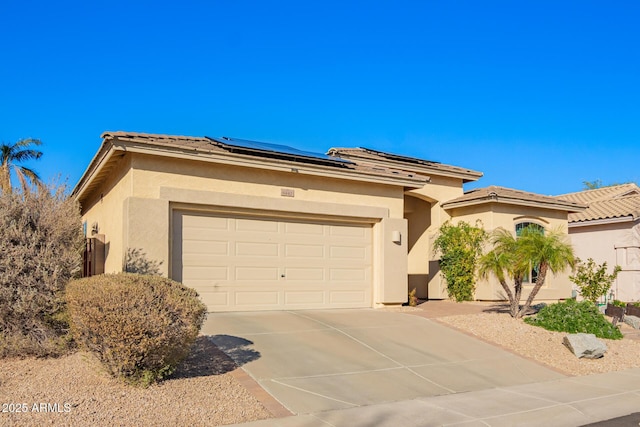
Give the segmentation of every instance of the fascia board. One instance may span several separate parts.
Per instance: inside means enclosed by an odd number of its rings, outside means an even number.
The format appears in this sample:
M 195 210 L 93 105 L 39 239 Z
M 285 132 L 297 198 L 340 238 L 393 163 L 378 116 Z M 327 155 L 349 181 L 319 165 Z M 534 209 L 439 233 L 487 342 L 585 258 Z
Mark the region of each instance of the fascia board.
M 422 188 L 428 181 L 406 179 L 364 174 L 360 171 L 346 172 L 332 168 L 310 167 L 309 165 L 282 161 L 274 159 L 268 162 L 254 159 L 249 159 L 243 156 L 232 153 L 219 154 L 207 151 L 182 150 L 176 147 L 166 148 L 158 146 L 151 147 L 147 145 L 123 143 L 114 141 L 115 146 L 126 151 L 134 153 L 156 155 L 168 157 L 209 162 L 214 163 L 256 168 L 285 172 L 290 172 L 332 178 L 336 178 L 415 188 Z

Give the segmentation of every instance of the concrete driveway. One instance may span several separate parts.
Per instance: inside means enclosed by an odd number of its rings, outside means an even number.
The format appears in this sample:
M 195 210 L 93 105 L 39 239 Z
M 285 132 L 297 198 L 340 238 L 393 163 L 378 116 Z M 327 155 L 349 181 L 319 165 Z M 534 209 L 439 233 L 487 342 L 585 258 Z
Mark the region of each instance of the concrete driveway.
M 368 309 L 352 310 L 328 310 L 210 314 L 202 330 L 268 392 L 294 414 L 308 414 L 404 400 L 544 381 L 562 378 L 560 374 L 425 318 L 403 313 Z

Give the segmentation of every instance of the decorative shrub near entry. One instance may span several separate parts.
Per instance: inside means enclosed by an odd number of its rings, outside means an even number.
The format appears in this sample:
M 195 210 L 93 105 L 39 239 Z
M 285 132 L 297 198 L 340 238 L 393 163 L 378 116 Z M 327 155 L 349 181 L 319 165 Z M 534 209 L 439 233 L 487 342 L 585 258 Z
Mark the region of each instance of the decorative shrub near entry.
M 95 276 L 74 281 L 68 285 L 66 295 L 73 337 L 83 347 L 94 353 L 114 376 L 123 378 L 129 382 L 146 386 L 172 373 L 180 362 L 187 356 L 197 336 L 206 316 L 206 307 L 199 299 L 195 290 L 188 288 L 177 282 L 162 277 L 122 273 Z

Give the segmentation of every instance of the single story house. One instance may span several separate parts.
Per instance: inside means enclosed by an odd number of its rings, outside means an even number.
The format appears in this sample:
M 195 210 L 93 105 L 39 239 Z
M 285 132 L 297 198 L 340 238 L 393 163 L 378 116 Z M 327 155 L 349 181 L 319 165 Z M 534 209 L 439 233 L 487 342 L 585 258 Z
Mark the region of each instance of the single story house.
M 463 183 L 479 180 L 482 173 L 465 168 L 363 148 L 331 148 L 327 154 L 310 153 L 286 146 L 231 138 L 192 137 L 123 132 L 105 132 L 99 150 L 72 192 L 80 203 L 88 240 L 85 275 L 147 268 L 195 288 L 211 311 L 272 310 L 284 309 L 379 307 L 406 303 L 408 290 L 416 288 L 419 298 L 447 298 L 445 287 L 441 280 L 432 244 L 440 226 L 447 220 L 475 222 L 479 218 L 488 230 L 500 226 L 514 229 L 528 221 L 546 227 L 567 227 L 567 214 L 584 209 L 577 203 L 496 187 L 463 193 Z M 539 298 L 557 299 L 570 296 L 571 284 L 563 277 L 549 279 Z M 501 290 L 491 281 L 478 284 L 477 299 L 501 300 Z
M 640 187 L 633 183 L 629 183 L 561 195 L 557 197 L 589 206 L 586 210 L 569 214 L 568 230 L 577 256 L 583 260 L 591 258 L 598 264 L 607 263 L 609 274 L 617 264 L 622 269 L 612 286 L 613 297 L 623 301 L 640 301 Z

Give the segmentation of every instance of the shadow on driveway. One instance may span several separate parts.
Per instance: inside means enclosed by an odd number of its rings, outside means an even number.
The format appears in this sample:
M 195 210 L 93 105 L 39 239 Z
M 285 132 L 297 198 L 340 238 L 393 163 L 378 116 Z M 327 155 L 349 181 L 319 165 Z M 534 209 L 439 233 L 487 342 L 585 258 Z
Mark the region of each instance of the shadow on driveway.
M 241 337 L 226 335 L 216 335 L 214 336 L 199 336 L 196 341 L 189 355 L 170 378 L 189 378 L 214 375 L 221 375 L 230 372 L 247 363 L 256 360 L 261 356 L 259 352 L 248 347 L 254 343 Z

